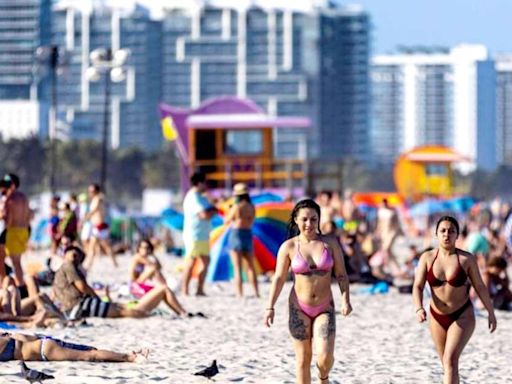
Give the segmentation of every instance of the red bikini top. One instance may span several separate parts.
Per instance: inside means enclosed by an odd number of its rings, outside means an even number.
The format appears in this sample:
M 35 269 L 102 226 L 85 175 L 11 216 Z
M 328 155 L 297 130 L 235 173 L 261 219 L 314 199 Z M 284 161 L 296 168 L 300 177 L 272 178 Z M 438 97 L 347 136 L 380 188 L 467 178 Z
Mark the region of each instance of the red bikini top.
M 436 277 L 433 272 L 433 266 L 438 256 L 439 251 L 438 249 L 433 262 L 430 268 L 427 272 L 427 280 L 431 287 L 435 287 L 442 286 L 445 282 L 454 287 L 461 287 L 466 283 L 467 279 L 467 275 L 461 265 L 459 255 L 457 249 L 456 252 L 458 264 L 458 268 L 453 277 L 447 280 L 441 280 Z

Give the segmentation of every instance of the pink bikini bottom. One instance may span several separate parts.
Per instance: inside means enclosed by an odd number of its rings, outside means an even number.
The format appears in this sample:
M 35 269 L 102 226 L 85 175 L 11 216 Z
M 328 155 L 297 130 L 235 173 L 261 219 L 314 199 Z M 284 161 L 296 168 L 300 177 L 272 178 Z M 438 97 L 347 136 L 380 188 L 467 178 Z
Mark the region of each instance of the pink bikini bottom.
M 301 302 L 294 291 L 293 293 L 295 297 L 297 304 L 303 313 L 304 313 L 312 320 L 322 313 L 328 313 L 330 309 L 330 303 L 332 299 L 331 297 L 328 297 L 323 301 L 319 304 L 315 305 L 311 305 Z
M 138 299 L 142 298 L 143 296 L 154 288 L 154 285 L 144 283 L 132 282 L 130 286 L 130 293 Z

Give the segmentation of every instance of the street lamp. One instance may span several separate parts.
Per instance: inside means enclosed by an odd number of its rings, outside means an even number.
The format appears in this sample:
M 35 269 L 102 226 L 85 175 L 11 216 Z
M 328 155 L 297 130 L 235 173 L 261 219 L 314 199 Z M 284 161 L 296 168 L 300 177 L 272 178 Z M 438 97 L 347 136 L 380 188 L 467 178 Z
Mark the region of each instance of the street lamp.
M 52 194 L 55 194 L 56 186 L 55 180 L 56 170 L 56 143 L 57 121 L 57 109 L 58 105 L 57 92 L 57 71 L 59 64 L 59 48 L 55 45 L 51 45 L 49 46 L 42 46 L 37 48 L 35 52 L 36 59 L 38 63 L 47 65 L 50 69 L 51 81 L 51 106 L 49 114 L 49 132 L 48 134 L 50 142 L 50 159 L 49 182 L 49 187 Z
M 100 184 L 104 192 L 106 188 L 107 170 L 108 144 L 107 146 L 108 135 L 111 91 L 111 82 L 121 82 L 126 78 L 127 68 L 123 66 L 129 57 L 130 52 L 125 49 L 121 49 L 114 51 L 110 48 L 99 48 L 94 50 L 90 54 L 90 58 L 91 66 L 87 69 L 86 74 L 89 80 L 95 82 L 99 81 L 104 74 L 105 79 L 105 88 L 104 109 L 102 139 L 102 150 L 101 165 Z

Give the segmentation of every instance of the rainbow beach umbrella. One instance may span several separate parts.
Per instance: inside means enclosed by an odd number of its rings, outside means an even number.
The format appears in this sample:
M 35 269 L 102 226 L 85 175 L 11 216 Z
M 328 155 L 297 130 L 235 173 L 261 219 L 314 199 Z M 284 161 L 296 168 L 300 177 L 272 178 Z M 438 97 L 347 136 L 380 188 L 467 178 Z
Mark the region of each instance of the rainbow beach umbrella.
M 275 268 L 277 252 L 282 242 L 286 239 L 287 233 L 287 222 L 294 204 L 281 201 L 265 201 L 255 204 L 256 216 L 253 228 L 253 248 L 257 273 L 269 271 L 273 271 Z M 230 257 L 228 243 L 229 234 L 231 230 L 230 226 L 223 225 L 214 229 L 210 236 L 210 263 L 207 275 L 208 281 L 223 281 L 230 280 L 233 276 L 233 268 Z M 262 201 L 255 198 L 254 201 Z

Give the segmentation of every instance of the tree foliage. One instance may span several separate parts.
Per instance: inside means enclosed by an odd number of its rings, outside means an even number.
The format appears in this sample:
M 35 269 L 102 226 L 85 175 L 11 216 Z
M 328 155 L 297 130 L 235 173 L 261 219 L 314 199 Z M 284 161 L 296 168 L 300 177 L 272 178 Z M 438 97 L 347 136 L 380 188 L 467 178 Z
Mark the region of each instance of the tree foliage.
M 140 200 L 144 188 L 178 189 L 180 184 L 179 160 L 172 144 L 167 143 L 159 151 L 148 153 L 136 148 L 128 148 L 109 151 L 108 158 L 107 191 L 111 199 L 125 202 L 135 199 Z M 354 191 L 394 191 L 392 166 L 380 166 L 372 169 L 353 159 L 346 158 L 342 160 L 330 161 L 311 161 L 309 167 L 309 185 L 312 192 L 324 189 L 338 190 L 350 188 Z M 50 152 L 50 142 L 31 137 L 23 140 L 16 139 L 8 142 L 0 142 L 0 176 L 9 171 L 18 174 L 21 180 L 22 189 L 29 194 L 33 194 L 49 190 Z M 99 182 L 101 165 L 101 142 L 83 141 L 54 142 L 56 161 L 55 177 L 57 190 L 78 192 L 83 191 L 92 182 Z M 467 175 L 455 173 L 454 184 L 461 186 L 473 196 L 486 199 L 498 196 L 511 197 L 510 180 L 512 180 L 512 167 L 501 166 L 495 172 L 486 172 L 479 170 Z
M 164 147 L 159 151 L 148 155 L 147 161 L 144 163 L 143 178 L 144 186 L 150 188 L 165 188 L 170 186 L 177 189 L 180 185 L 180 181 L 179 160 L 173 147 L 170 143 L 166 143 Z
M 139 149 L 133 148 L 128 148 L 109 151 L 108 155 L 107 180 L 107 192 L 114 199 L 124 201 L 132 199 L 140 199 L 144 188 L 179 188 L 179 164 L 173 148 L 167 146 L 154 153 L 146 153 Z M 49 190 L 50 158 L 50 142 L 40 140 L 35 137 L 19 140 L 11 140 L 7 142 L 0 142 L 0 175 L 9 172 L 15 173 L 20 177 L 23 190 L 29 194 L 34 194 Z M 83 141 L 57 141 L 53 143 L 55 151 L 55 181 L 57 190 L 78 192 L 83 191 L 92 182 L 98 183 L 100 179 L 101 161 L 101 143 L 93 141 L 81 140 Z
M 45 164 L 47 148 L 38 138 L 32 137 L 24 140 L 15 139 L 8 142 L 0 142 L 0 175 L 10 172 L 17 174 L 20 178 L 22 188 L 31 194 L 41 188 L 44 184 L 47 173 Z

